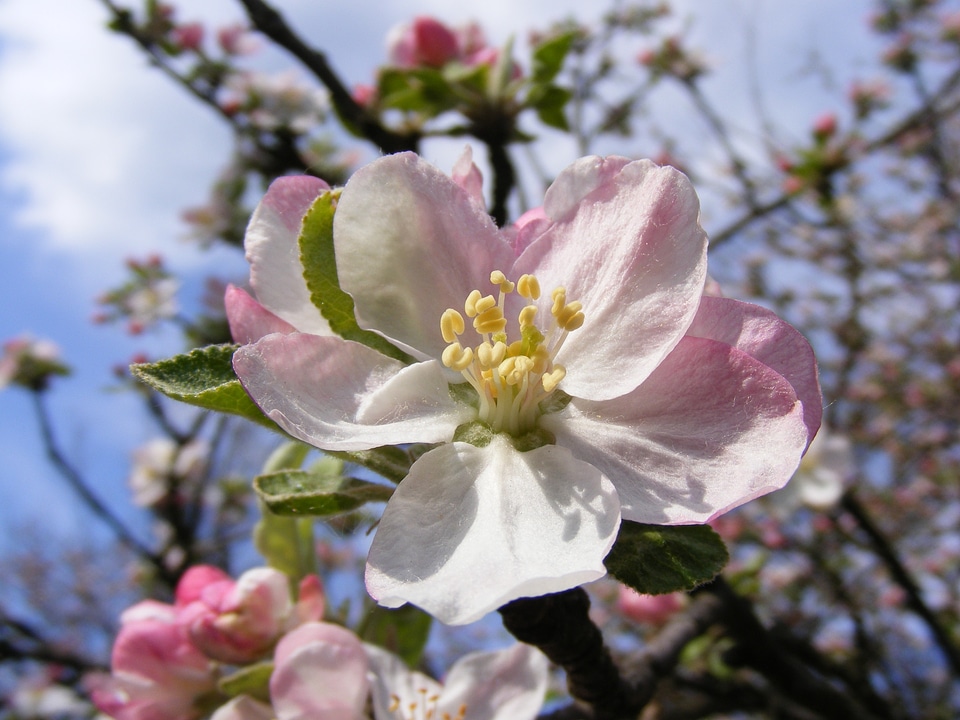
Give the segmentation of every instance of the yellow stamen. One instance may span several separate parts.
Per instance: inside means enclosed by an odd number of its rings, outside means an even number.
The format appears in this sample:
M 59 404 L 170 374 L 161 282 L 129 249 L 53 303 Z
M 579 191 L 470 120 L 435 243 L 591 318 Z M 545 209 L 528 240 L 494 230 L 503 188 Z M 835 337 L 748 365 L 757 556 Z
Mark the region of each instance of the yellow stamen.
M 460 313 L 453 309 L 446 309 L 442 315 L 440 322 L 441 334 L 445 342 L 452 343 L 456 341 L 457 336 L 463 333 L 465 329 L 464 319 Z
M 585 318 L 580 301 L 567 302 L 566 289 L 558 286 L 551 294 L 552 304 L 547 327 L 537 328 L 538 305 L 532 303 L 521 307 L 512 331 L 508 331 L 508 321 L 504 315 L 505 295 L 514 291 L 531 302 L 540 298 L 541 288 L 535 275 L 524 275 L 514 284 L 503 272 L 496 270 L 490 274 L 490 282 L 499 288 L 499 299 L 483 294 L 477 289 L 469 292 L 463 307 L 479 337 L 475 348 L 463 347 L 460 342 L 466 324 L 462 315 L 454 309 L 445 310 L 440 319 L 440 332 L 447 345 L 442 354 L 442 361 L 445 366 L 462 373 L 479 395 L 478 419 L 495 431 L 520 435 L 535 430 L 541 411 L 541 402 L 556 390 L 566 375 L 566 368 L 553 362 L 568 333 L 582 327 Z M 519 327 L 520 337 L 515 336 Z

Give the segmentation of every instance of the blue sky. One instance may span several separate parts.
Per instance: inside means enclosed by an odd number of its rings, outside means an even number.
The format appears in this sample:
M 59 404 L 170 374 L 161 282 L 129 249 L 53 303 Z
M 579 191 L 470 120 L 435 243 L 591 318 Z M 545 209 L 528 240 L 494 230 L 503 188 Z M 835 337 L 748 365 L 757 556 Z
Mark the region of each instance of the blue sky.
M 142 350 L 156 356 L 178 351 L 175 335 L 128 338 L 120 329 L 91 325 L 95 296 L 124 279 L 123 260 L 161 250 L 171 266 L 188 277 L 184 302 L 197 299 L 201 276 L 214 265 L 224 274 L 243 277 L 242 259 L 222 252 L 213 259 L 183 240 L 187 230 L 178 217 L 183 208 L 203 203 L 211 182 L 229 154 L 230 138 L 216 119 L 149 66 L 129 41 L 104 30 L 105 12 L 97 0 L 0 0 L 0 340 L 26 332 L 56 340 L 75 369 L 74 378 L 60 382 L 51 397 L 62 445 L 113 506 L 121 510 L 127 503 L 125 480 L 130 450 L 156 434 L 127 396 L 102 392 L 112 381 L 110 368 Z M 746 146 L 757 138 L 757 120 L 744 70 L 749 57 L 746 28 L 755 28 L 759 80 L 767 110 L 788 137 L 802 138 L 818 113 L 838 107 L 851 78 L 869 78 L 869 62 L 877 53 L 864 28 L 870 5 L 866 0 L 786 2 L 779 0 L 683 0 L 676 8 L 695 8 L 699 14 L 688 35 L 705 48 L 706 60 L 721 69 L 706 87 L 726 117 L 735 117 Z M 339 4 L 302 0 L 273 1 L 317 46 L 325 49 L 348 83 L 367 81 L 384 56 L 383 41 L 390 27 L 417 14 L 434 14 L 450 24 L 477 19 L 496 43 L 574 12 L 585 23 L 598 13 L 577 0 L 491 0 L 454 6 L 443 0 L 360 0 Z M 68 534 L 85 526 L 88 518 L 69 497 L 42 457 L 27 396 L 10 389 L 0 394 L 0 527 L 39 519 Z M 193 0 L 180 3 L 180 19 L 204 21 L 210 28 L 241 18 L 240 5 L 229 0 Z M 664 92 L 654 109 L 678 128 L 703 136 L 689 109 Z M 424 155 L 448 170 L 459 149 L 458 142 L 426 146 Z M 549 156 L 554 172 L 576 157 L 571 144 L 554 138 Z M 274 70 L 288 66 L 280 53 L 264 52 L 255 60 Z M 706 140 L 698 164 L 707 171 L 718 153 Z M 831 78 L 807 70 L 818 62 L 833 69 Z M 608 149 L 637 156 L 643 148 L 630 145 Z

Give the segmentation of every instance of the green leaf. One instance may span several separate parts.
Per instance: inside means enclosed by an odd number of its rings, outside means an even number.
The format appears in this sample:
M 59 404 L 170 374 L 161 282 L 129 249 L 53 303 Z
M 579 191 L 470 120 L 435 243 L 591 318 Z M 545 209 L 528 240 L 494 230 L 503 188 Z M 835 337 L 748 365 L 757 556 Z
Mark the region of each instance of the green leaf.
M 263 702 L 270 703 L 269 682 L 274 667 L 273 662 L 266 661 L 244 667 L 237 671 L 220 679 L 218 683 L 218 689 L 227 696 L 234 697 L 245 694 Z
M 378 606 L 373 606 L 362 621 L 357 634 L 365 641 L 384 648 L 398 656 L 412 669 L 418 666 L 429 636 L 432 623 L 432 617 L 413 605 L 408 604 L 396 609 L 389 609 Z
M 692 589 L 711 580 L 722 570 L 729 558 L 724 542 L 708 525 L 660 526 L 623 521 L 615 545 L 604 562 L 609 572 L 620 581 L 641 593 L 654 595 Z
M 254 488 L 271 512 L 281 515 L 294 515 L 325 516 L 338 514 L 354 510 L 369 502 L 386 502 L 391 496 L 394 488 L 357 479 L 337 476 L 333 477 L 301 470 L 290 470 L 259 476 L 254 481 Z
M 550 83 L 559 72 L 576 36 L 576 32 L 570 31 L 545 40 L 534 49 L 533 58 L 532 78 L 535 83 L 540 84 Z
M 238 345 L 212 345 L 154 363 L 132 365 L 130 369 L 132 374 L 145 384 L 169 397 L 198 407 L 242 416 L 274 430 L 278 428 L 249 397 L 237 378 L 232 365 L 232 357 Z
M 565 131 L 569 130 L 569 125 L 563 110 L 573 94 L 568 90 L 554 85 L 545 85 L 532 88 L 528 101 L 536 111 L 541 122 L 549 126 Z
M 340 288 L 336 265 L 333 236 L 333 220 L 340 191 L 328 191 L 319 196 L 305 216 L 299 238 L 300 258 L 304 271 L 304 278 L 311 295 L 311 300 L 328 322 L 332 330 L 345 339 L 359 342 L 401 362 L 410 363 L 412 358 L 375 333 L 359 328 L 355 317 L 353 298 Z
M 378 84 L 379 103 L 381 107 L 409 112 L 413 112 L 428 116 L 437 116 L 448 110 L 455 108 L 458 103 L 458 96 L 443 71 L 431 68 L 401 69 L 390 68 L 381 71 Z

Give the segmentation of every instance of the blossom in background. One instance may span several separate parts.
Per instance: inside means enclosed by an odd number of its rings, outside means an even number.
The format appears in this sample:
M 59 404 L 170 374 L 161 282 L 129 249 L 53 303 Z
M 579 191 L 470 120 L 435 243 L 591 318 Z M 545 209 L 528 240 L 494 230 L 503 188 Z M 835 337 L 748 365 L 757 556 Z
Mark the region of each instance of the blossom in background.
M 60 349 L 56 344 L 48 340 L 34 338 L 25 335 L 20 337 L 9 339 L 3 343 L 0 359 L 0 389 L 14 384 L 28 389 L 41 390 L 45 388 L 52 375 L 68 375 L 71 369 L 60 360 Z
M 369 594 L 389 608 L 411 601 L 448 624 L 468 623 L 515 598 L 556 592 L 599 578 L 622 519 L 659 524 L 700 523 L 781 486 L 791 477 L 820 422 L 821 402 L 813 351 L 799 333 L 765 309 L 730 299 L 704 296 L 707 239 L 698 223 L 699 203 L 690 183 L 679 171 L 625 158 L 582 158 L 561 173 L 548 191 L 542 209 L 508 231 L 499 230 L 483 208 L 470 172 L 455 172 L 462 185 L 410 153 L 384 157 L 356 173 L 342 192 L 334 221 L 334 243 L 340 284 L 354 299 L 357 320 L 415 358 L 407 365 L 358 343 L 335 337 L 310 299 L 299 262 L 299 221 L 326 185 L 306 177 L 275 180 L 251 221 L 245 243 L 257 301 L 233 287 L 226 295 L 227 312 L 236 341 L 246 343 L 233 357 L 236 373 L 259 406 L 291 435 L 325 450 L 356 450 L 413 442 L 442 443 L 417 459 L 384 511 L 368 557 L 366 581 Z
M 420 67 L 441 68 L 451 62 L 457 62 L 470 66 L 485 65 L 494 66 L 499 59 L 499 50 L 489 45 L 480 26 L 472 22 L 458 28 L 451 28 L 430 16 L 417 16 L 413 21 L 393 27 L 387 36 L 388 64 L 395 68 L 412 69 Z M 519 72 L 519 68 L 514 68 L 515 77 Z
M 829 510 L 838 503 L 855 471 L 855 461 L 852 444 L 846 436 L 829 432 L 823 427 L 810 446 L 791 482 L 784 488 L 770 495 L 769 499 L 776 513 L 782 516 L 792 513 L 802 505 L 815 510 Z
M 181 446 L 169 438 L 157 438 L 134 450 L 131 472 L 128 481 L 133 497 L 134 504 L 143 507 L 155 506 L 169 496 L 172 491 L 195 485 L 202 477 L 206 469 L 209 453 L 209 446 L 206 442 L 199 440 L 190 441 Z
M 423 718 L 458 720 L 532 720 L 542 707 L 548 680 L 548 662 L 544 655 L 531 646 L 518 644 L 501 651 L 472 653 L 458 660 L 447 673 L 443 685 L 421 673 L 410 671 L 401 659 L 379 647 L 365 645 L 370 665 L 370 680 L 375 720 L 419 720 Z
M 658 595 L 641 594 L 629 587 L 620 585 L 616 606 L 620 614 L 635 622 L 657 626 L 662 625 L 684 607 L 686 596 L 682 593 L 670 593 Z
M 296 72 L 286 72 L 271 74 L 252 72 L 232 73 L 225 83 L 228 93 L 222 104 L 235 112 L 240 111 L 248 113 L 250 121 L 257 127 L 264 130 L 287 128 L 299 134 L 308 133 L 325 119 L 329 104 L 326 92 L 317 87 L 305 84 Z
M 21 677 L 11 693 L 4 698 L 14 717 L 24 720 L 35 718 L 76 717 L 89 717 L 94 709 L 87 701 L 80 697 L 74 689 L 58 683 L 54 680 L 55 671 L 52 670 L 41 674 L 29 675 Z
M 181 283 L 164 267 L 163 259 L 158 255 L 152 255 L 142 261 L 131 258 L 127 260 L 127 266 L 132 275 L 131 279 L 118 288 L 106 292 L 98 301 L 106 309 L 93 318 L 98 322 L 108 322 L 126 319 L 130 334 L 140 334 L 161 321 L 174 318 L 178 311 L 176 296 Z

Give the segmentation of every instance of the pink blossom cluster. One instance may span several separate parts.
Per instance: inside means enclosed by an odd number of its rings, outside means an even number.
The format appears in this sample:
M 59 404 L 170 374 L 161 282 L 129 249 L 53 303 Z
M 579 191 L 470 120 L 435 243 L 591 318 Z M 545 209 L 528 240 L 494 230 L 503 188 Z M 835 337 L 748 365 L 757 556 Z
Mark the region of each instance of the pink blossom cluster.
M 483 31 L 477 23 L 471 23 L 459 28 L 451 28 L 432 17 L 418 15 L 412 22 L 394 27 L 390 32 L 387 39 L 389 63 L 392 67 L 407 68 L 426 67 L 439 68 L 451 62 L 459 62 L 467 65 L 492 64 L 496 61 L 497 50 L 487 44 Z
M 383 649 L 362 643 L 359 637 L 345 627 L 321 621 L 325 602 L 318 577 L 310 575 L 300 583 L 298 602 L 291 601 L 287 576 L 270 568 L 255 568 L 234 580 L 213 566 L 191 567 L 178 584 L 173 605 L 147 600 L 128 609 L 121 617 L 122 625 L 113 650 L 111 676 L 91 680 L 92 699 L 99 710 L 117 720 L 191 720 L 208 716 L 213 720 L 300 720 L 306 718 L 363 720 L 371 707 L 376 720 L 416 717 L 470 717 L 494 720 L 532 720 L 541 707 L 548 680 L 547 658 L 530 646 L 517 644 L 507 650 L 469 654 L 450 667 L 445 686 L 420 673 L 410 671 L 400 659 Z M 270 677 L 251 681 L 264 668 Z M 230 666 L 240 666 L 234 675 Z
M 13 385 L 19 385 L 28 389 L 41 390 L 45 388 L 51 376 L 69 374 L 69 369 L 60 359 L 60 348 L 49 340 L 38 339 L 25 335 L 4 341 L 0 358 L 0 389 Z
M 173 605 L 147 599 L 128 609 L 121 615 L 121 627 L 112 652 L 112 675 L 94 683 L 92 697 L 99 709 L 117 720 L 186 720 L 202 715 L 211 703 L 219 704 L 217 684 L 223 665 L 247 664 L 269 657 L 280 638 L 298 626 L 320 620 L 325 602 L 318 577 L 308 575 L 300 584 L 298 602 L 291 600 L 288 579 L 283 573 L 269 568 L 254 568 L 235 580 L 213 566 L 196 566 L 187 571 L 177 586 Z

